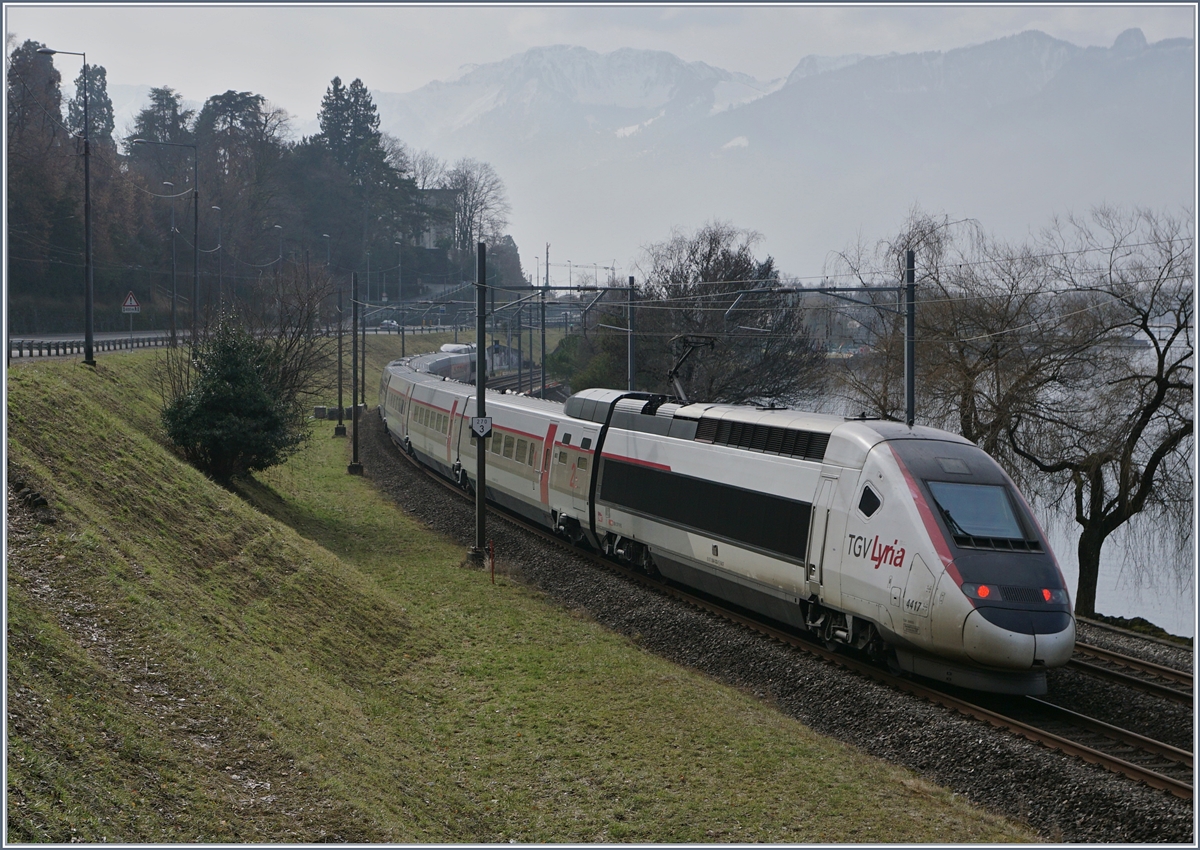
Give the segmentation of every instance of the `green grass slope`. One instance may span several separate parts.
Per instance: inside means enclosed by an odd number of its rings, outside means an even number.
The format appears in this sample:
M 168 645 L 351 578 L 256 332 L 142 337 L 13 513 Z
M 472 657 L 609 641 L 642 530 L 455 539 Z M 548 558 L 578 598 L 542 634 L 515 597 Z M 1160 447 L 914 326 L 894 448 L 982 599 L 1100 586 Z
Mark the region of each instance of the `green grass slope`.
M 106 355 L 94 371 L 70 361 L 20 364 L 7 375 L 9 475 L 46 495 L 58 522 L 41 524 L 10 492 L 7 563 L 8 841 L 235 842 L 648 842 L 750 841 L 985 842 L 1031 840 L 1036 837 L 914 776 L 820 737 L 750 697 L 646 654 L 630 642 L 549 603 L 528 587 L 461 567 L 462 551 L 409 519 L 346 468 L 350 446 L 320 422 L 308 447 L 287 464 L 229 492 L 182 463 L 161 442 L 153 352 Z M 368 398 L 374 397 L 379 365 L 399 352 L 398 338 L 371 346 Z

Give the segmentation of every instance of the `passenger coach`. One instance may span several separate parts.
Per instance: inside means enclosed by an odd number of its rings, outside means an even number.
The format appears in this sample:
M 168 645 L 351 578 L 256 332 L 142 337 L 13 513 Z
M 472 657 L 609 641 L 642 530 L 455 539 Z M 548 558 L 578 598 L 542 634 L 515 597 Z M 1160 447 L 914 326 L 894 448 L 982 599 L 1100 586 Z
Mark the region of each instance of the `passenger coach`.
M 1043 694 L 1046 669 L 1067 663 L 1074 645 L 1074 621 L 1064 579 L 1024 499 L 996 462 L 966 439 L 935 429 L 877 420 L 854 420 L 790 410 L 709 404 L 680 405 L 665 396 L 596 389 L 575 394 L 564 404 L 489 391 L 486 408 L 494 429 L 487 441 L 487 499 L 575 541 L 788 624 L 814 631 L 825 641 L 861 649 L 909 672 L 974 689 Z M 471 490 L 475 488 L 476 440 L 468 425 L 476 410 L 473 386 L 450 378 L 451 370 L 471 375 L 474 354 L 444 352 L 393 362 L 383 371 L 379 409 L 394 440 L 419 461 Z

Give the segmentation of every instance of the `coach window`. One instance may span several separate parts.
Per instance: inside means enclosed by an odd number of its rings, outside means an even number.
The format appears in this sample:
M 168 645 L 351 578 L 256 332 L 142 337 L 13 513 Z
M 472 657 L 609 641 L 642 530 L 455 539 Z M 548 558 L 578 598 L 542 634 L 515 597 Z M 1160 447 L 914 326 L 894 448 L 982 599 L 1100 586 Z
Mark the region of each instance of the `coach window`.
M 567 453 L 564 451 L 560 451 L 558 454 L 558 461 L 560 464 L 567 465 Z
M 505 437 L 503 453 L 503 457 L 510 459 L 513 459 L 515 441 L 514 437 L 510 435 L 506 435 Z
M 588 458 L 585 456 L 580 456 L 577 460 L 577 469 L 581 471 L 586 471 L 588 468 Z
M 492 453 L 497 455 L 504 451 L 504 434 L 492 434 Z
M 591 445 L 591 438 L 584 437 L 581 442 L 581 448 L 585 450 L 589 449 Z
M 526 455 L 528 443 L 523 439 L 518 439 L 516 445 L 515 459 L 518 463 L 523 464 L 526 462 Z
M 858 505 L 858 509 L 861 514 L 868 519 L 876 512 L 881 505 L 881 499 L 875 492 L 871 486 L 868 484 L 864 486 Z
M 565 434 L 562 441 L 563 445 L 571 445 L 571 434 Z

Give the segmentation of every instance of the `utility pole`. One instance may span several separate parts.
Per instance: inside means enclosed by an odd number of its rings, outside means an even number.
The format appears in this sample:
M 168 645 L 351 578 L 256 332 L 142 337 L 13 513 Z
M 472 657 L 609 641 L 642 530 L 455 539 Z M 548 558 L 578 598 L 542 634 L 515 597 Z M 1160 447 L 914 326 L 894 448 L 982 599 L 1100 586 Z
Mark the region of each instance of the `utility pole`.
M 344 324 L 343 301 L 343 283 L 339 280 L 338 289 L 338 306 L 337 310 L 338 328 L 338 366 L 337 370 L 338 382 L 338 423 L 335 427 L 334 437 L 346 437 L 346 427 L 343 421 L 344 404 L 343 397 L 343 334 Z
M 486 243 L 480 242 L 477 249 L 476 306 L 477 361 L 476 366 L 476 418 L 485 422 L 486 412 L 485 396 L 486 392 L 486 347 L 480 344 L 485 340 L 486 322 Z M 468 554 L 468 558 L 482 567 L 486 541 L 486 439 L 491 429 L 473 429 L 476 446 L 476 527 L 475 544 Z
M 362 343 L 361 354 L 362 366 L 360 373 L 362 403 L 365 407 L 366 403 L 365 398 L 366 394 L 365 389 L 366 382 L 365 378 L 366 374 L 366 339 L 367 317 L 367 308 L 370 304 L 364 304 L 361 313 L 361 325 Z
M 353 427 L 352 450 L 352 461 L 348 468 L 348 473 L 354 475 L 363 475 L 363 466 L 359 461 L 358 449 L 360 424 L 357 389 L 358 353 L 357 334 L 352 332 L 352 419 Z M 358 287 L 357 273 L 353 273 L 352 277 L 353 331 L 358 323 L 359 310 Z
M 909 249 L 906 253 L 906 285 L 905 289 L 906 311 L 905 356 L 906 411 L 906 422 L 909 427 L 914 426 L 915 416 L 915 252 Z
M 546 243 L 545 274 L 540 300 L 541 308 L 541 398 L 546 398 L 546 306 L 545 299 L 550 280 L 549 265 L 549 257 L 550 243 Z
M 628 296 L 628 362 L 627 366 L 628 376 L 628 392 L 635 392 L 635 355 L 634 336 L 635 332 L 634 303 L 635 298 L 634 277 L 630 276 L 628 280 L 629 287 Z

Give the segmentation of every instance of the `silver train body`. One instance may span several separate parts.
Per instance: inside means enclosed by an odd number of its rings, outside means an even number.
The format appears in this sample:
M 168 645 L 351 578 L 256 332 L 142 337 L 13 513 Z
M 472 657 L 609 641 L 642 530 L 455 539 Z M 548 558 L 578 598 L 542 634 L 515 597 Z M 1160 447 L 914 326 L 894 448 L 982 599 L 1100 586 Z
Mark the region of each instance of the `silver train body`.
M 782 622 L 813 631 L 827 642 L 864 649 L 915 675 L 973 689 L 1010 693 L 1045 693 L 1045 670 L 1066 664 L 1074 649 L 1075 623 L 1065 581 L 1043 533 L 1016 487 L 991 457 L 965 439 L 937 429 L 784 410 L 701 403 L 680 405 L 661 395 L 594 389 L 575 394 L 564 404 L 488 391 L 485 412 L 493 421 L 493 435 L 485 441 L 487 499 L 571 539 Z M 476 392 L 452 357 L 471 362 L 474 354 L 445 352 L 392 362 L 382 373 L 378 408 L 393 439 L 422 463 L 474 490 L 477 445 L 469 421 L 476 413 Z

